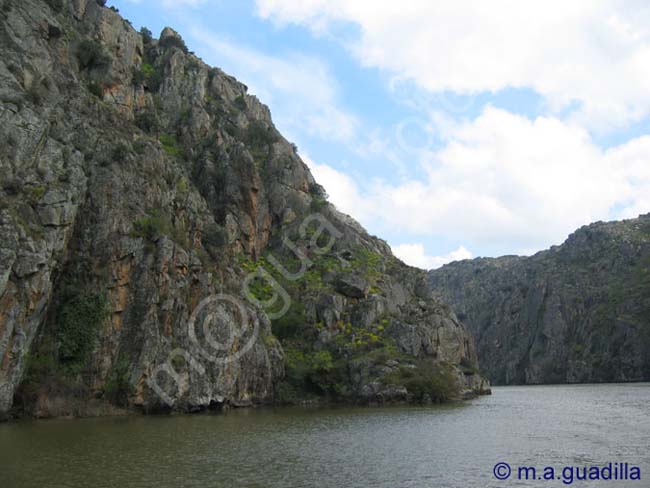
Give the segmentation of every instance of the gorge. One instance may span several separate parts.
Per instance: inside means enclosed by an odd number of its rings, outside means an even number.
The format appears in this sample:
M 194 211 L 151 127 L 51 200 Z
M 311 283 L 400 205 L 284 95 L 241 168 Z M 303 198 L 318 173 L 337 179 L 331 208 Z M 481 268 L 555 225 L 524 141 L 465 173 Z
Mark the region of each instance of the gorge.
M 247 92 L 247 87 L 217 68 L 211 68 L 190 52 L 178 33 L 167 27 L 156 40 L 146 28 L 139 33 L 114 10 L 95 0 L 3 0 L 0 27 L 1 174 L 0 215 L 0 414 L 43 417 L 111 413 L 116 407 L 148 411 L 192 411 L 268 403 L 327 400 L 366 403 L 440 401 L 487 391 L 489 386 L 479 374 L 473 338 L 445 303 L 432 298 L 424 271 L 408 267 L 394 257 L 385 241 L 369 235 L 355 220 L 335 210 L 290 143 L 274 128 L 268 108 Z

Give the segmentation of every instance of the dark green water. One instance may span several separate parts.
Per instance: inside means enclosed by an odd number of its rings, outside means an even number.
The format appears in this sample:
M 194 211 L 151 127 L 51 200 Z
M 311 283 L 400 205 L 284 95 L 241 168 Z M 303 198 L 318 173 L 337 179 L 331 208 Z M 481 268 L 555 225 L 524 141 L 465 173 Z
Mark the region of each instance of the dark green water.
M 627 462 L 641 467 L 641 481 L 576 481 L 570 486 L 646 488 L 650 486 L 650 384 L 514 387 L 494 388 L 494 395 L 458 405 L 424 408 L 267 409 L 235 411 L 224 415 L 113 418 L 19 422 L 0 425 L 0 487 L 373 487 L 406 487 L 455 488 L 523 486 L 538 487 L 568 486 L 561 481 L 518 481 L 515 474 L 518 466 L 588 466 L 614 462 Z M 496 481 L 492 473 L 495 462 L 509 462 L 514 472 L 508 481 Z

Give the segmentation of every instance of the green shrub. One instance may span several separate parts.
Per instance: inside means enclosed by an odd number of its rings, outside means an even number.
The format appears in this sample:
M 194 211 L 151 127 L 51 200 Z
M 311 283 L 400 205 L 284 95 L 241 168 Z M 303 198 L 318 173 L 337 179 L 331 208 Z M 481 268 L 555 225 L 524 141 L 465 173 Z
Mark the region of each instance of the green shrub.
M 117 163 L 121 163 L 128 157 L 129 153 L 129 146 L 125 143 L 121 142 L 116 145 L 113 149 L 112 154 L 112 160 Z
M 239 95 L 234 101 L 234 105 L 239 109 L 243 111 L 247 109 L 247 105 L 246 100 L 244 95 Z
M 70 399 L 86 399 L 89 393 L 88 388 L 66 369 L 57 361 L 55 347 L 48 338 L 33 344 L 32 350 L 25 358 L 25 368 L 22 380 L 14 395 L 14 407 L 20 412 L 29 415 L 35 415 L 34 407 L 42 395 L 49 397 L 66 397 Z
M 367 328 L 348 322 L 338 321 L 338 333 L 335 339 L 336 344 L 341 348 L 358 354 L 383 348 L 393 347 L 393 342 L 391 338 L 386 336 L 383 325 L 373 325 Z
M 281 340 L 286 340 L 301 336 L 305 331 L 307 320 L 305 313 L 304 306 L 300 303 L 293 300 L 289 309 L 283 316 L 272 321 L 272 331 L 274 336 Z
M 25 356 L 25 371 L 21 387 L 30 390 L 34 390 L 44 382 L 52 378 L 57 372 L 59 365 L 53 352 L 49 349 L 46 351 L 31 352 Z
M 298 349 L 288 348 L 285 349 L 286 375 L 287 380 L 292 386 L 298 390 L 322 394 L 330 392 L 333 384 L 335 383 L 330 376 L 331 372 L 335 371 L 334 361 L 330 352 L 328 351 L 304 352 Z
M 43 186 L 35 186 L 30 189 L 30 195 L 33 202 L 36 202 L 40 200 L 44 195 L 47 189 Z
M 113 404 L 124 407 L 128 406 L 129 396 L 133 395 L 134 389 L 129 380 L 129 376 L 130 366 L 128 361 L 123 360 L 116 364 L 111 371 L 104 385 L 104 396 Z
M 313 197 L 318 198 L 327 199 L 328 197 L 326 191 L 323 186 L 315 182 L 309 185 L 309 192 Z
M 176 185 L 176 190 L 178 194 L 184 195 L 188 193 L 189 189 L 189 185 L 187 180 L 183 177 L 182 177 L 177 180 Z
M 459 365 L 461 370 L 466 374 L 474 374 L 478 373 L 478 369 L 477 368 L 467 357 L 463 357 L 461 360 Z
M 108 302 L 105 296 L 97 294 L 78 288 L 69 288 L 63 292 L 61 304 L 57 311 L 56 320 L 57 339 L 59 344 L 59 356 L 61 364 L 70 372 L 76 373 L 85 365 L 94 347 L 97 333 L 101 325 L 109 317 L 109 309 Z
M 133 230 L 131 234 L 132 237 L 140 237 L 152 241 L 156 241 L 163 235 L 169 235 L 171 232 L 171 225 L 169 220 L 155 212 L 152 213 L 135 221 L 133 225 Z
M 147 133 L 156 133 L 159 129 L 159 121 L 157 116 L 155 112 L 147 109 L 139 113 L 135 117 L 135 122 L 136 126 L 142 130 Z
M 277 142 L 278 136 L 272 128 L 267 126 L 263 121 L 254 120 L 250 122 L 245 135 L 246 143 L 255 147 L 265 147 Z
M 134 86 L 138 86 L 144 84 L 149 91 L 157 91 L 162 83 L 163 79 L 163 74 L 162 69 L 156 67 L 148 63 L 144 63 L 138 68 L 134 68 L 133 71 L 132 82 Z
M 454 399 L 459 393 L 455 377 L 450 369 L 440 365 L 432 365 L 421 362 L 412 367 L 403 366 L 395 373 L 393 373 L 384 378 L 384 383 L 394 385 L 404 386 L 415 401 L 425 401 L 442 402 Z
M 201 240 L 202 244 L 206 247 L 216 247 L 216 248 L 224 246 L 227 242 L 227 234 L 224 228 L 217 224 L 208 224 L 204 229 L 202 233 Z
M 260 276 L 256 276 L 251 280 L 249 281 L 245 291 L 251 295 L 256 299 L 263 302 L 271 299 L 274 295 L 274 291 L 272 286 L 270 282 L 266 279 Z
M 253 120 L 243 134 L 235 128 L 232 132 L 233 137 L 239 138 L 242 137 L 246 145 L 247 149 L 252 156 L 256 164 L 261 164 L 268 157 L 270 150 L 270 145 L 274 143 L 278 140 L 278 136 L 274 129 L 268 126 L 263 121 Z
M 167 134 L 162 134 L 159 138 L 164 150 L 170 155 L 175 156 L 180 156 L 182 153 L 182 149 L 178 145 L 175 137 L 171 135 Z
M 140 30 L 140 34 L 142 35 L 144 44 L 150 44 L 153 39 L 153 35 L 151 31 L 147 28 L 143 26 Z
M 158 91 L 163 81 L 163 74 L 162 70 L 153 67 L 149 64 L 144 64 L 146 69 L 144 72 L 145 79 L 147 83 L 147 88 L 152 91 Z
M 372 285 L 376 284 L 375 282 L 381 274 L 382 270 L 383 256 L 377 253 L 361 247 L 359 247 L 354 250 L 353 258 L 351 259 L 351 263 L 354 270 L 361 273 Z
M 315 212 L 315 213 L 320 212 L 327 207 L 328 201 L 324 198 L 313 197 L 310 203 L 310 211 Z
M 375 362 L 380 364 L 385 363 L 390 360 L 396 359 L 400 357 L 400 353 L 398 352 L 397 348 L 394 344 L 390 342 L 386 344 L 365 354 L 365 357 L 371 359 Z
M 84 40 L 79 45 L 76 52 L 80 67 L 83 69 L 99 69 L 108 67 L 110 63 L 110 58 L 101 44 L 96 41 Z
M 144 76 L 148 78 L 153 77 L 156 73 L 156 69 L 151 64 L 147 63 L 143 63 L 141 66 L 141 70 Z
M 290 404 L 297 403 L 300 399 L 299 393 L 293 385 L 287 381 L 282 381 L 274 386 L 273 402 L 281 404 Z
M 145 80 L 146 79 L 144 74 L 141 69 L 135 68 L 133 68 L 132 73 L 132 84 L 134 87 L 138 87 L 140 85 L 144 84 Z
M 188 50 L 184 41 L 180 38 L 172 36 L 170 36 L 163 39 L 159 41 L 159 46 L 166 49 L 174 47 L 181 49 L 187 55 Z

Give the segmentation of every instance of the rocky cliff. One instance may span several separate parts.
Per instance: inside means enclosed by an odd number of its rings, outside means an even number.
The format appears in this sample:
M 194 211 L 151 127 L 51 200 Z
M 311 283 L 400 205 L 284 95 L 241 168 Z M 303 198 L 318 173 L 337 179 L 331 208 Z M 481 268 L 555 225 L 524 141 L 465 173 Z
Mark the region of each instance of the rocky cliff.
M 0 416 L 13 411 L 42 416 L 99 412 L 107 406 L 188 411 L 265 402 L 290 402 L 313 398 L 366 402 L 445 400 L 462 390 L 479 391 L 487 386 L 477 372 L 477 360 L 472 337 L 447 306 L 431 296 L 424 272 L 407 267 L 392 256 L 388 246 L 332 207 L 291 144 L 274 128 L 268 108 L 247 93 L 246 86 L 194 56 L 177 33 L 166 28 L 157 40 L 144 28 L 139 34 L 118 13 L 95 0 L 1 0 L 0 39 Z
M 475 334 L 482 368 L 493 382 L 500 384 L 630 381 L 650 380 L 650 214 L 636 219 L 606 223 L 599 222 L 579 229 L 561 245 L 528 257 L 509 256 L 496 259 L 478 259 L 456 262 L 429 273 L 429 281 L 439 296 L 451 303 L 458 315 Z

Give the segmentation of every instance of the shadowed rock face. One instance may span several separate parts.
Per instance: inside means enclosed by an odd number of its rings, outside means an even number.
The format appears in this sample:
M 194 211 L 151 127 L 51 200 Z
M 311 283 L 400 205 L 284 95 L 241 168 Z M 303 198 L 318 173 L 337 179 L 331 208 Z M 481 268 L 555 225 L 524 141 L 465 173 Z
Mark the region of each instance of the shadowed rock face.
M 456 262 L 429 273 L 428 280 L 437 295 L 450 304 L 476 336 L 481 368 L 493 382 L 500 384 L 630 381 L 650 380 L 650 214 L 635 219 L 608 223 L 600 222 L 581 228 L 569 237 L 565 243 L 527 258 L 510 256 L 494 259 L 479 259 Z
M 39 416 L 85 413 L 90 402 L 156 409 L 190 410 L 273 401 L 289 392 L 292 399 L 313 395 L 344 400 L 383 401 L 415 399 L 411 369 L 452 378 L 456 387 L 479 391 L 486 385 L 476 371 L 477 359 L 471 337 L 447 306 L 431 297 L 425 273 L 405 266 L 391 255 L 388 246 L 332 207 L 295 150 L 274 128 L 268 108 L 247 93 L 246 86 L 189 53 L 178 33 L 166 27 L 158 40 L 139 34 L 115 12 L 89 0 L 3 0 L 0 27 L 0 345 L 0 416 L 13 408 Z M 274 306 L 264 303 L 280 287 L 285 292 Z M 252 332 L 233 339 L 232 328 Z M 291 305 L 279 314 L 283 300 Z

